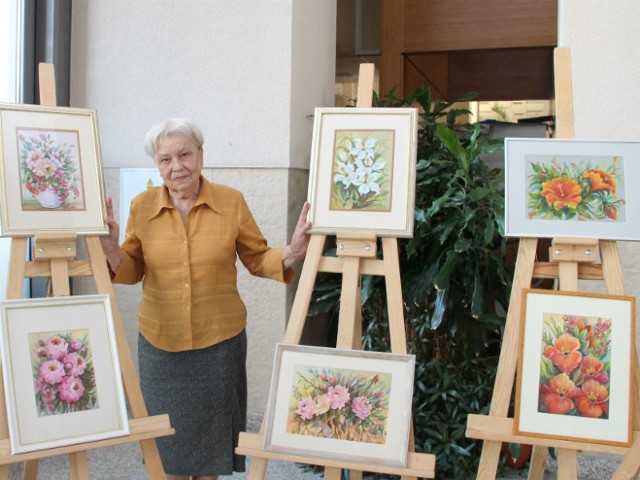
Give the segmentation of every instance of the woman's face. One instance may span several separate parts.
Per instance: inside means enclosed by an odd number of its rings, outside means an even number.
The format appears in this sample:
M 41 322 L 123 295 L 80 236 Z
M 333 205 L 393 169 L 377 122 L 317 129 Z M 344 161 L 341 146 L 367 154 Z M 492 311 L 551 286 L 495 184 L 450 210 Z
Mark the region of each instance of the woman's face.
M 176 194 L 182 198 L 190 198 L 197 195 L 201 170 L 203 166 L 203 150 L 195 145 L 189 136 L 182 134 L 175 134 L 170 136 L 161 138 L 158 142 L 156 150 L 155 160 L 164 183 L 172 194 Z

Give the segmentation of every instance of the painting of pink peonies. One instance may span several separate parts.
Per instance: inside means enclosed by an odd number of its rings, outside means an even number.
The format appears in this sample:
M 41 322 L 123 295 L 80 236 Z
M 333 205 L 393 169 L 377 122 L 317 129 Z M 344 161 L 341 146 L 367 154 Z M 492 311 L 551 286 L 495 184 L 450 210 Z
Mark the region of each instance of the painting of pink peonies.
M 91 348 L 88 329 L 67 332 L 55 332 L 29 333 L 29 339 L 31 348 L 35 395 L 35 400 L 38 416 L 58 415 L 68 413 L 89 410 L 99 406 Z

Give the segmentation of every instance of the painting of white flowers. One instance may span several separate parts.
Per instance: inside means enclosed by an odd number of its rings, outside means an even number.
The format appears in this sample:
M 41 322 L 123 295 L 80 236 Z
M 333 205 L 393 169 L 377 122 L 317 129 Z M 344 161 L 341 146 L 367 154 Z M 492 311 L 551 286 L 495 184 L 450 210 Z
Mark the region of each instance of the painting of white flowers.
M 309 219 L 313 224 L 312 233 L 364 233 L 382 236 L 411 237 L 413 233 L 413 222 L 417 129 L 417 110 L 412 108 L 315 108 L 313 145 L 308 198 L 311 204 Z
M 265 435 L 265 450 L 317 458 L 333 459 L 361 463 L 405 467 L 411 418 L 411 402 L 413 387 L 414 357 L 410 355 L 338 350 L 330 348 L 277 344 Z
M 108 231 L 104 221 L 104 193 L 96 114 L 93 110 L 28 105 L 0 104 L 0 191 L 2 199 L 0 221 L 2 236 L 25 236 L 54 231 L 67 231 L 78 234 L 104 234 Z
M 128 423 L 109 299 L 108 295 L 86 295 L 82 296 L 35 299 L 7 300 L 0 302 L 2 346 L 1 351 L 11 450 L 14 454 L 94 441 L 128 434 Z

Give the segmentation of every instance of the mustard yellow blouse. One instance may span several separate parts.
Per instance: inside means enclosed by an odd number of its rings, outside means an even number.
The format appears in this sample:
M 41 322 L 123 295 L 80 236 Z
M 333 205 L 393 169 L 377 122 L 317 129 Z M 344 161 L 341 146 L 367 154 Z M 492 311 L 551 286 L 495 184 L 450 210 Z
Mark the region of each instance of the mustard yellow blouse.
M 163 186 L 148 190 L 135 197 L 131 204 L 125 239 L 122 245 L 123 261 L 112 279 L 114 283 L 134 284 L 143 281 L 142 298 L 138 313 L 138 327 L 141 334 L 155 347 L 168 351 L 180 351 L 205 348 L 234 336 L 246 327 L 246 308 L 238 293 L 236 261 L 237 256 L 251 274 L 288 283 L 292 280 L 295 273 L 292 269 L 283 272 L 282 259 L 282 248 L 270 248 L 253 218 L 241 192 L 229 187 L 210 183 L 201 176 L 201 187 L 197 200 L 183 225 L 177 209 L 171 204 L 167 189 Z

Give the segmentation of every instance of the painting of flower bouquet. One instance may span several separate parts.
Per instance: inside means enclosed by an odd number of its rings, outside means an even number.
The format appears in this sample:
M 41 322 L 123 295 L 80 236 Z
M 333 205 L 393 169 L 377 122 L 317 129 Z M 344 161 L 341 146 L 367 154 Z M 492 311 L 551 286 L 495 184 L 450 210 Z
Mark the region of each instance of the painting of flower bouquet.
M 417 108 L 315 108 L 308 196 L 311 206 L 308 219 L 313 224 L 311 232 L 327 234 L 372 234 L 378 236 L 411 237 L 413 233 L 418 121 Z
M 515 423 L 517 433 L 564 438 L 576 438 L 597 443 L 628 445 L 631 439 L 634 357 L 633 353 L 635 297 L 525 289 L 522 334 L 523 349 L 519 360 Z
M 562 139 L 505 138 L 505 235 L 509 237 L 569 237 L 610 240 L 640 240 L 640 189 L 631 188 L 630 180 L 640 177 L 640 142 Z
M 391 180 L 394 131 L 357 132 L 340 130 L 335 132 L 335 155 L 333 181 L 333 186 L 331 196 L 331 210 L 352 210 L 389 211 L 391 203 Z
M 415 358 L 410 355 L 376 352 L 348 351 L 331 348 L 277 344 L 269 405 L 267 410 L 264 449 L 270 451 L 354 462 L 406 467 L 409 432 L 411 423 L 411 407 Z
M 623 161 L 619 156 L 607 157 L 542 156 L 531 155 L 527 156 L 529 209 L 529 218 L 570 221 L 598 221 L 625 222 L 624 168 Z
M 88 329 L 71 332 L 38 332 L 30 333 L 29 337 L 31 346 L 36 408 L 39 416 L 56 415 L 87 410 L 99 407 Z
M 31 236 L 41 233 L 53 233 L 66 232 L 78 235 L 104 235 L 109 232 L 105 220 L 105 196 L 96 111 L 86 109 L 15 104 L 0 104 L 0 235 L 4 237 L 19 236 Z
M 21 181 L 23 186 L 22 206 L 23 210 L 68 208 L 85 209 L 81 178 L 80 155 L 77 131 L 49 131 L 22 129 L 17 129 L 17 135 L 19 148 Z
M 78 295 L 80 296 L 5 300 L 0 302 L 0 338 L 2 367 L 11 452 L 15 454 L 99 440 L 128 434 L 129 430 L 109 295 Z
M 287 432 L 295 434 L 362 442 L 384 444 L 386 440 L 387 425 L 391 379 L 390 375 L 385 373 L 309 367 L 296 365 L 294 373 L 293 387 Z

